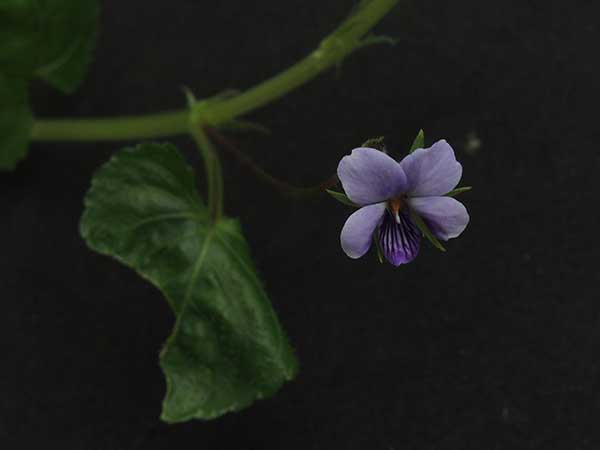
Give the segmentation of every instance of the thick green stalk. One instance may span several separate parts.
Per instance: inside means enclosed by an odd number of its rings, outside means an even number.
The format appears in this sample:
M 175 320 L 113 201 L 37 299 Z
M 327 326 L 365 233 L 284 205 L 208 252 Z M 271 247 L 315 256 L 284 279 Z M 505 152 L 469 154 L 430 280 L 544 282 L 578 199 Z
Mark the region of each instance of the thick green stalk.
M 83 119 L 57 119 L 35 120 L 32 131 L 31 139 L 41 141 L 103 141 L 154 138 L 188 133 L 189 127 L 188 121 L 189 111 L 182 110 L 148 115 L 132 116 L 117 116 L 109 118 Z
M 223 207 L 224 199 L 223 195 L 224 189 L 224 185 L 220 161 L 215 148 L 206 135 L 204 129 L 200 126 L 190 126 L 190 132 L 196 143 L 204 161 L 207 187 L 207 200 L 208 206 L 213 222 L 217 222 L 223 215 Z
M 331 34 L 323 39 L 319 47 L 293 66 L 273 77 L 234 97 L 211 102 L 203 102 L 201 109 L 197 111 L 197 116 L 202 122 L 217 126 L 227 123 L 237 117 L 260 107 L 280 97 L 315 77 L 321 72 L 339 62 L 360 45 L 362 38 L 399 0 L 363 0 L 354 13 L 347 19 Z M 88 141 L 142 139 L 184 134 L 189 131 L 189 111 L 184 110 L 159 114 L 137 116 L 90 119 L 36 119 L 32 131 L 32 140 L 45 141 Z

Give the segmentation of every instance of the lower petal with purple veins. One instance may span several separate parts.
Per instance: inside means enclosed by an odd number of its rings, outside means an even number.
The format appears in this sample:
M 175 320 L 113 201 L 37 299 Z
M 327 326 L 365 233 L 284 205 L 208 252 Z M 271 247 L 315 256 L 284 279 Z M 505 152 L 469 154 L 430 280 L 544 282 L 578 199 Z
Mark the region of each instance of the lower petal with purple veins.
M 378 244 L 385 258 L 392 264 L 396 266 L 412 261 L 417 255 L 419 251 L 421 238 L 421 233 L 412 221 L 406 211 L 400 211 L 396 217 L 390 210 L 386 210 L 382 221 L 378 230 Z

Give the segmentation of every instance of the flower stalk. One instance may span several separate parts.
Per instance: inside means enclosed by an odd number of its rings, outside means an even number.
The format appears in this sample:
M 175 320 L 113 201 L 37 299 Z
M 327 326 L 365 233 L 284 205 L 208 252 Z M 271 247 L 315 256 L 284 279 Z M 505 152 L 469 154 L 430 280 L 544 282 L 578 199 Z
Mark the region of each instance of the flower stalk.
M 316 195 L 328 190 L 338 183 L 338 179 L 336 173 L 313 186 L 296 186 L 284 180 L 279 179 L 267 172 L 253 161 L 246 153 L 236 147 L 233 142 L 225 137 L 215 128 L 207 126 L 204 130 L 207 136 L 217 145 L 219 149 L 233 156 L 243 166 L 247 168 L 260 180 L 274 188 L 283 196 L 294 199 L 301 199 Z

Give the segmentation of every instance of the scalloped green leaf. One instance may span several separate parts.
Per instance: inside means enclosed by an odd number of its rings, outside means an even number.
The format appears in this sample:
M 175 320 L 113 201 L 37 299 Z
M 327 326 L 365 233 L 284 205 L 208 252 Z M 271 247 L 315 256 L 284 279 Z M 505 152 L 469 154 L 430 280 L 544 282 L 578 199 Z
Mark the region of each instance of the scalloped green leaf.
M 166 378 L 167 388 L 161 418 L 168 422 L 182 422 L 193 418 L 210 419 L 246 407 L 256 400 L 273 394 L 284 382 L 293 378 L 297 371 L 297 362 L 260 281 L 249 254 L 249 249 L 236 220 L 224 219 L 212 224 L 207 210 L 196 190 L 193 171 L 184 161 L 174 146 L 167 144 L 145 143 L 119 152 L 97 172 L 85 200 L 85 210 L 81 222 L 81 234 L 92 249 L 115 258 L 155 285 L 164 295 L 174 313 L 176 320 L 173 330 L 160 354 L 160 364 Z
M 0 5 L 0 71 L 16 77 L 27 79 L 35 77 L 39 77 L 63 92 L 69 93 L 76 89 L 85 76 L 95 44 L 97 31 L 98 4 L 97 0 L 1 0 Z
M 28 146 L 28 142 L 30 137 L 33 120 L 32 115 L 29 109 L 26 82 L 0 74 L 0 170 L 13 170 L 19 161 L 26 157 Z

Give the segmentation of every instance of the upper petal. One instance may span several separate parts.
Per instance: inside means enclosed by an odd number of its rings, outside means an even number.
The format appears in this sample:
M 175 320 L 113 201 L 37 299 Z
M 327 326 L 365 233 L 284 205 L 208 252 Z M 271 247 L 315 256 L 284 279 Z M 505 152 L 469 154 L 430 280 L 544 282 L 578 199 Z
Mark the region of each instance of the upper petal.
M 359 258 L 365 254 L 369 249 L 371 245 L 373 232 L 381 220 L 387 205 L 383 202 L 378 204 L 368 205 L 363 207 L 354 212 L 346 221 L 341 232 L 340 239 L 343 251 L 351 258 Z
M 379 203 L 405 191 L 407 184 L 406 176 L 399 163 L 385 153 L 375 149 L 362 147 L 354 149 L 351 154 L 343 157 L 338 166 L 337 173 L 346 194 L 352 201 L 360 205 Z
M 459 236 L 465 229 L 469 221 L 469 215 L 464 205 L 455 199 L 450 197 L 418 197 L 409 199 L 409 205 L 418 215 L 422 217 L 434 235 L 439 239 L 446 240 Z
M 408 180 L 408 191 L 409 195 L 418 197 L 425 196 L 438 196 L 443 195 L 451 191 L 458 183 L 462 175 L 462 166 L 456 159 L 452 148 L 445 140 L 441 140 L 434 143 L 430 148 L 418 149 L 408 155 L 400 162 Z

